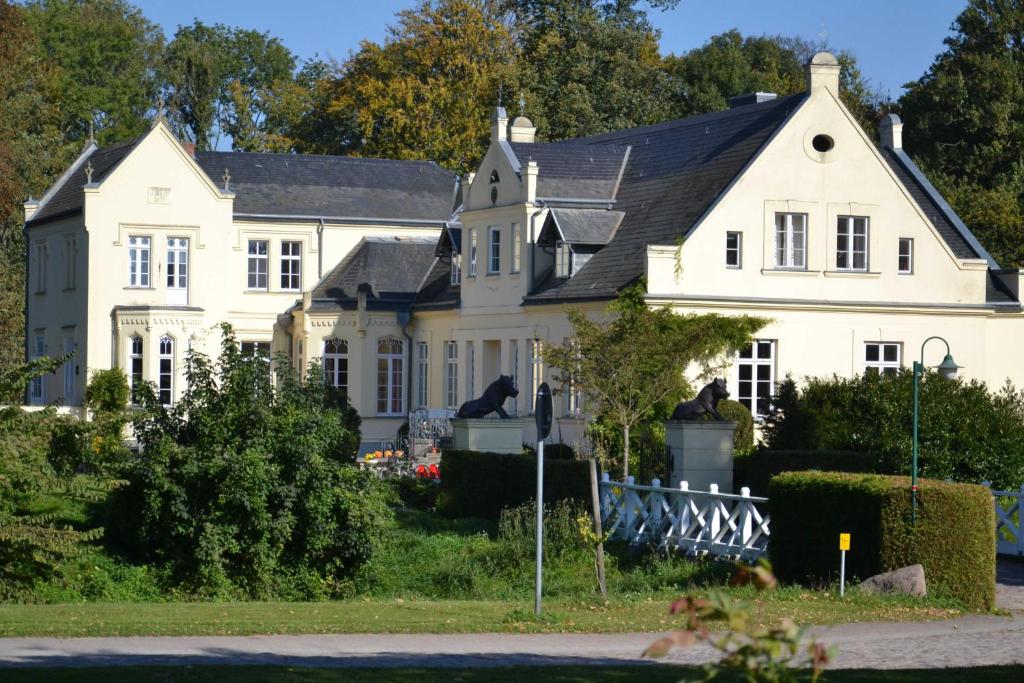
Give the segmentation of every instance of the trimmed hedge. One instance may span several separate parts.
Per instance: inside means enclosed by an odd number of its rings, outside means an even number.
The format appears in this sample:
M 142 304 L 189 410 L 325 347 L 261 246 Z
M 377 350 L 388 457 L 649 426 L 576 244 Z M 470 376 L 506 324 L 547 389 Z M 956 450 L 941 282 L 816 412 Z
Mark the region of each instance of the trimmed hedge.
M 519 506 L 534 499 L 536 492 L 536 457 L 529 455 L 515 455 L 459 450 L 442 451 L 441 466 L 441 489 L 437 502 L 438 510 L 449 517 L 479 517 L 497 520 L 503 508 Z M 545 505 L 568 499 L 584 502 L 591 500 L 588 461 L 572 460 L 553 460 L 545 457 L 544 470 L 544 485 Z
M 787 472 L 772 478 L 769 488 L 771 523 L 770 553 L 777 576 L 783 581 L 830 582 L 837 578 L 839 561 L 838 540 L 840 532 L 851 533 L 851 549 L 847 554 L 847 575 L 852 581 L 917 563 L 924 565 L 929 594 L 959 600 L 968 608 L 992 610 L 995 599 L 995 517 L 991 493 L 983 486 L 919 479 L 917 526 L 911 527 L 910 477 L 830 472 Z
M 718 403 L 718 411 L 725 419 L 736 423 L 734 435 L 734 452 L 744 454 L 748 453 L 754 448 L 754 422 L 751 413 L 741 402 L 725 399 Z
M 880 457 L 872 453 L 841 450 L 760 450 L 748 455 L 737 454 L 734 460 L 734 486 L 736 490 L 743 486 L 750 487 L 753 496 L 768 496 L 769 479 L 773 476 L 783 472 L 817 470 L 825 471 L 859 473 L 879 473 Z

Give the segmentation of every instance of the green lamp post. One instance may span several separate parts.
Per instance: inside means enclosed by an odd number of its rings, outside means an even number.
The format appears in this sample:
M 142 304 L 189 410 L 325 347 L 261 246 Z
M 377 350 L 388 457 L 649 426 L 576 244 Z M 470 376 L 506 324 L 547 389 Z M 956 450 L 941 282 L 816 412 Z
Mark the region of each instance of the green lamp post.
M 933 336 L 926 339 L 921 345 L 921 360 L 913 362 L 913 434 L 912 457 L 912 524 L 916 524 L 917 498 L 917 483 L 919 444 L 918 440 L 920 407 L 920 382 L 924 369 L 924 349 L 928 342 L 936 339 L 942 341 L 946 347 L 946 354 L 943 360 L 936 368 L 940 376 L 946 379 L 951 379 L 955 377 L 960 366 L 955 363 L 951 355 L 949 344 L 943 337 Z

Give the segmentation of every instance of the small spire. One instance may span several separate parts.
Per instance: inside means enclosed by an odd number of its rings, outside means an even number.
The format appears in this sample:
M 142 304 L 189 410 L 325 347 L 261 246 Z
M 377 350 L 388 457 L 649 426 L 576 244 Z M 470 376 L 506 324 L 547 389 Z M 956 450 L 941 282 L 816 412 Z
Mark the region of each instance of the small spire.
M 226 167 L 222 176 L 222 180 L 224 184 L 224 191 L 229 191 L 229 185 L 231 178 L 229 171 Z
M 94 171 L 91 161 L 87 161 L 87 163 L 84 170 L 86 175 L 87 184 L 92 184 L 92 178 Z
M 165 100 L 162 94 L 158 98 L 156 108 L 156 115 L 153 122 L 154 127 L 160 122 L 167 123 L 165 107 Z
M 525 109 L 526 103 L 524 94 L 521 90 L 518 101 L 519 107 L 519 115 L 524 117 L 525 113 Z
M 95 131 L 94 123 L 91 119 L 88 124 L 88 138 L 87 142 L 91 144 L 96 144 Z
M 500 107 L 502 106 L 503 96 L 503 84 L 499 82 L 498 97 L 498 101 L 497 106 Z

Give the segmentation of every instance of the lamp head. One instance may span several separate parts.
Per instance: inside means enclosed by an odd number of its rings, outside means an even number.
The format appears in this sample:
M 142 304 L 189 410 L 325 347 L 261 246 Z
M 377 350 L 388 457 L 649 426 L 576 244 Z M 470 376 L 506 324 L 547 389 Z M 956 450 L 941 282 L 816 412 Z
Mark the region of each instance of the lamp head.
M 946 379 L 952 379 L 956 377 L 958 369 L 963 366 L 958 366 L 953 359 L 951 355 L 947 353 L 940 365 L 936 366 L 939 375 Z

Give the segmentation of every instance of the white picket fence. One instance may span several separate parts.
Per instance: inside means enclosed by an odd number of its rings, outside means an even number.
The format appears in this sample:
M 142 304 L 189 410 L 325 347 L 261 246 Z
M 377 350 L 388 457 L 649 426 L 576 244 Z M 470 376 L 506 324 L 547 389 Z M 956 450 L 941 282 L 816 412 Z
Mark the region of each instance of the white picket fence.
M 687 482 L 681 482 L 678 489 L 660 487 L 660 480 L 654 479 L 649 486 L 637 485 L 631 476 L 624 482 L 614 482 L 604 473 L 599 488 L 603 528 L 612 538 L 624 540 L 633 545 L 648 544 L 663 550 L 677 550 L 690 554 L 753 561 L 766 553 L 769 536 L 769 516 L 757 508 L 767 504 L 768 499 L 750 496 L 749 488 L 743 487 L 739 495 L 719 493 L 717 485 L 712 484 L 709 491 L 690 491 Z
M 1022 524 L 1024 516 L 1024 484 L 1019 491 L 1003 491 L 993 490 L 994 501 L 996 516 L 996 537 L 997 553 L 1011 555 L 1024 556 L 1024 532 L 1022 532 Z M 1005 507 L 1000 498 L 1010 498 L 1012 499 Z

